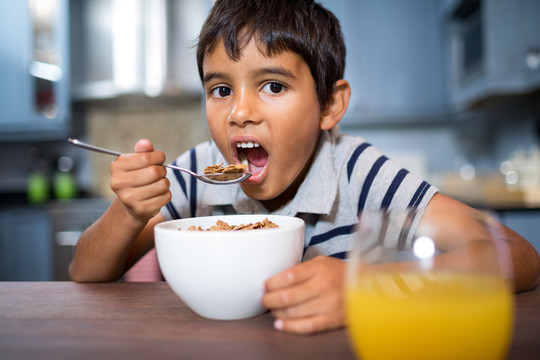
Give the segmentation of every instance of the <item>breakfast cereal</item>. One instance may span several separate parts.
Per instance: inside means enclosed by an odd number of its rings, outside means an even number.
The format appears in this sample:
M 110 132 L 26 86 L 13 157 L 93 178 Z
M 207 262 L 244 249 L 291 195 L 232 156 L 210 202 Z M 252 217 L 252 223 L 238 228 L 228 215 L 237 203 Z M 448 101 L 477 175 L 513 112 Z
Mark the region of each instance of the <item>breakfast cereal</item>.
M 190 231 L 231 231 L 252 230 L 259 229 L 278 228 L 278 225 L 265 218 L 263 221 L 254 223 L 246 224 L 234 225 L 230 225 L 224 221 L 218 220 L 216 224 L 207 229 L 203 229 L 201 226 L 195 227 L 197 226 L 191 226 L 187 229 Z

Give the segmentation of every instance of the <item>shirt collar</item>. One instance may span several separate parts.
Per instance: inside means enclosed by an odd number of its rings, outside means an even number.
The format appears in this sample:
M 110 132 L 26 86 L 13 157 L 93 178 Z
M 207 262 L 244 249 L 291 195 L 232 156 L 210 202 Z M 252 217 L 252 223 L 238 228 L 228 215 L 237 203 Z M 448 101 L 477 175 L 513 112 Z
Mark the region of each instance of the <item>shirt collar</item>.
M 281 208 L 272 213 L 275 214 L 293 216 L 299 213 L 330 214 L 337 195 L 338 180 L 334 165 L 333 154 L 333 145 L 335 138 L 335 131 L 321 131 L 319 138 L 318 145 L 311 165 L 306 177 L 300 186 L 295 197 Z M 209 185 L 203 197 L 203 204 L 208 206 L 223 205 L 231 205 L 240 213 L 269 213 L 260 202 L 246 196 L 242 191 L 239 185 L 221 186 L 213 186 Z M 220 154 L 217 163 L 224 161 Z

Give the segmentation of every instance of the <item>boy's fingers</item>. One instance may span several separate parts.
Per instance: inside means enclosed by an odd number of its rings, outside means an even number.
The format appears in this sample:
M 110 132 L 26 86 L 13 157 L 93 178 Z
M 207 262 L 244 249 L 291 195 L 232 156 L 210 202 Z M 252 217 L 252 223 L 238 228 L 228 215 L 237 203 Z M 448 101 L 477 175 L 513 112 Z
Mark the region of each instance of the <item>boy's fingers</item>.
M 330 293 L 323 296 L 314 296 L 297 303 L 288 306 L 272 307 L 272 315 L 276 318 L 288 319 L 305 317 L 309 316 L 313 316 L 317 314 L 326 314 L 326 316 L 332 316 L 343 317 L 343 306 L 344 300 L 341 293 Z
M 274 322 L 274 328 L 279 331 L 300 334 L 310 334 L 326 330 L 334 329 L 342 326 L 339 322 L 329 318 L 322 315 L 318 315 L 314 316 L 302 318 L 288 319 L 276 319 Z
M 137 188 L 148 185 L 152 185 L 162 189 L 164 188 L 159 183 L 163 182 L 167 190 L 169 185 L 165 177 L 166 171 L 163 166 L 150 166 L 152 167 L 141 168 L 137 168 L 133 170 L 128 170 L 128 172 L 120 173 L 112 178 L 110 182 L 111 188 L 114 190 L 120 190 L 128 187 L 131 188 Z
M 270 309 L 279 309 L 296 305 L 301 304 L 316 297 L 317 293 L 306 283 L 299 286 L 289 287 L 267 292 L 262 296 L 262 305 Z
M 265 288 L 267 292 L 273 291 L 277 289 L 291 286 L 305 281 L 310 278 L 313 274 L 310 265 L 310 261 L 302 263 L 291 268 L 272 277 L 265 282 Z
M 277 319 L 287 319 L 302 318 L 315 315 L 320 309 L 320 305 L 317 305 L 316 301 L 308 301 L 307 302 L 294 306 L 285 307 L 272 310 L 272 315 Z
M 160 196 L 168 192 L 169 192 L 169 182 L 167 178 L 163 178 L 158 181 L 148 184 L 143 184 L 136 187 L 136 192 L 137 200 L 143 201 L 146 200 L 151 199 L 157 196 Z
M 170 201 L 170 193 L 165 193 L 158 196 L 152 197 L 154 198 L 139 201 L 135 205 L 131 210 L 135 215 L 147 218 L 155 216 L 160 210 L 163 205 Z
M 165 156 L 163 152 L 159 151 L 153 151 L 147 152 L 125 154 L 120 156 L 112 161 L 111 165 L 111 170 L 126 171 L 131 171 L 149 167 L 153 165 L 162 165 L 165 160 Z
M 154 150 L 153 145 L 148 139 L 140 139 L 136 144 L 134 148 L 135 152 L 149 152 Z

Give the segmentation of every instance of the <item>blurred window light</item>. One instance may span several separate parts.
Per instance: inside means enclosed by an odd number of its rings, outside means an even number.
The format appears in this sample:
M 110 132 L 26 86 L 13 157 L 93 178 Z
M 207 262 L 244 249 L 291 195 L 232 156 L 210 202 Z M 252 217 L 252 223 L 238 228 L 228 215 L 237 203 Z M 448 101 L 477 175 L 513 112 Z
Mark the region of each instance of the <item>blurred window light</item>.
M 162 92 L 165 80 L 167 31 L 166 17 L 166 7 L 165 0 L 153 0 L 146 2 L 145 15 L 145 23 L 146 27 L 145 38 L 145 82 L 144 91 L 149 96 L 157 96 Z
M 34 18 L 35 24 L 39 29 L 50 28 L 51 24 L 54 20 L 55 16 L 55 12 L 59 5 L 57 0 L 29 0 L 29 6 Z
M 138 81 L 138 67 L 141 51 L 141 45 L 137 37 L 142 29 L 142 0 L 113 0 L 112 5 L 112 20 L 113 72 L 114 85 L 121 89 L 125 89 L 136 88 Z
M 61 67 L 57 66 L 57 65 L 41 62 L 36 61 L 32 61 L 30 64 L 29 73 L 35 77 L 53 82 L 57 82 L 62 78 L 63 74 Z
M 423 259 L 428 259 L 434 256 L 435 252 L 435 245 L 433 240 L 429 237 L 425 236 L 421 236 L 414 241 L 413 247 L 413 251 L 416 257 Z
M 470 181 L 474 179 L 476 175 L 476 171 L 474 166 L 471 164 L 464 164 L 459 170 L 460 178 L 466 181 Z
M 48 103 L 43 109 L 43 114 L 46 118 L 51 119 L 55 119 L 58 114 L 59 110 L 58 105 L 57 105 L 53 103 Z
M 532 49 L 527 52 L 526 57 L 526 63 L 529 69 L 533 70 L 538 68 L 540 65 L 540 49 Z
M 514 170 L 512 170 L 505 174 L 505 182 L 510 185 L 514 185 L 518 184 L 519 180 L 519 174 Z
M 511 171 L 513 171 L 513 165 L 511 161 L 506 160 L 501 163 L 499 168 L 501 173 L 504 175 L 508 174 Z

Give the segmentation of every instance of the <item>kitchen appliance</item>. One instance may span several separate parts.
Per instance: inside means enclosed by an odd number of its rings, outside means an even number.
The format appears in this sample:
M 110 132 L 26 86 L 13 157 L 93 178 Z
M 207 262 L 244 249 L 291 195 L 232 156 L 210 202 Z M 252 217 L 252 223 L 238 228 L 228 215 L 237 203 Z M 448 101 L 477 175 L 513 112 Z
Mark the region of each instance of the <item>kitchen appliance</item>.
M 48 210 L 52 225 L 53 259 L 53 279 L 57 281 L 69 281 L 68 267 L 71 261 L 74 248 L 77 243 L 82 232 L 100 217 L 106 210 L 110 204 L 110 200 L 99 198 L 85 198 L 68 201 L 57 201 L 51 202 L 48 206 Z

